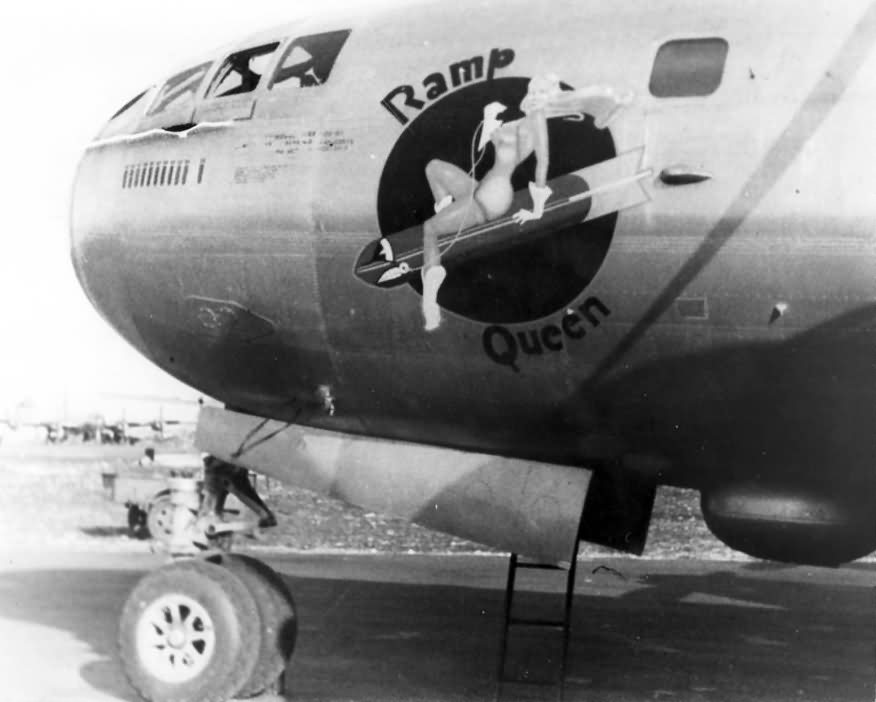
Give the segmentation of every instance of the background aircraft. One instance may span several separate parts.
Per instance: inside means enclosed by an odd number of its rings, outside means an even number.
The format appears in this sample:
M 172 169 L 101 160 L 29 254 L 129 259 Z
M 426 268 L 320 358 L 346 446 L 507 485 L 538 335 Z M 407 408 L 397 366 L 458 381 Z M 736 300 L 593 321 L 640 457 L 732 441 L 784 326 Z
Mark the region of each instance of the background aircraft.
M 94 394 L 69 396 L 65 393 L 48 395 L 33 396 L 15 401 L 5 410 L 4 423 L 8 429 L 6 440 L 11 441 L 40 438 L 50 443 L 57 443 L 70 440 L 95 441 L 102 443 L 135 443 L 140 440 L 169 438 L 186 427 L 191 431 L 194 426 L 201 403 L 196 399 L 172 397 Z
M 92 303 L 118 332 L 161 368 L 226 405 L 201 412 L 197 444 L 213 456 L 200 498 L 195 480 L 178 482 L 172 551 L 214 558 L 182 561 L 146 577 L 131 594 L 121 624 L 122 658 L 133 685 L 149 700 L 218 698 L 268 687 L 291 653 L 270 622 L 292 620 L 290 598 L 275 576 L 254 563 L 222 553 L 216 538 L 253 526 L 221 519 L 226 487 L 242 497 L 265 527 L 275 518 L 244 480 L 246 468 L 517 553 L 555 561 L 572 559 L 579 538 L 637 553 L 643 549 L 656 488 L 663 483 L 699 489 L 707 523 L 726 544 L 755 556 L 799 563 L 838 564 L 876 549 L 874 314 L 872 160 L 876 137 L 869 127 L 876 73 L 876 7 L 858 0 L 837 11 L 826 5 L 719 3 L 707 9 L 682 1 L 671 5 L 485 2 L 456 17 L 439 3 L 304 21 L 264 32 L 190 62 L 123 105 L 86 150 L 75 181 L 71 222 L 74 266 Z

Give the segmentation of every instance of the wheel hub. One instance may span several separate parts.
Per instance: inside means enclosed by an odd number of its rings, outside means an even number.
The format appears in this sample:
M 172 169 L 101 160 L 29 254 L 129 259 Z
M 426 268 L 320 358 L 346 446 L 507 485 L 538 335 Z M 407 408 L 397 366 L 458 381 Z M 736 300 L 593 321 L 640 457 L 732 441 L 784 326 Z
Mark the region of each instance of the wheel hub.
M 167 594 L 153 601 L 144 610 L 137 627 L 137 648 L 142 663 L 153 676 L 168 683 L 182 683 L 197 677 L 207 666 L 214 655 L 216 638 L 213 620 L 208 611 L 193 598 L 180 594 Z
M 170 646 L 179 649 L 183 647 L 187 642 L 186 634 L 182 629 L 174 628 L 168 633 L 167 640 Z

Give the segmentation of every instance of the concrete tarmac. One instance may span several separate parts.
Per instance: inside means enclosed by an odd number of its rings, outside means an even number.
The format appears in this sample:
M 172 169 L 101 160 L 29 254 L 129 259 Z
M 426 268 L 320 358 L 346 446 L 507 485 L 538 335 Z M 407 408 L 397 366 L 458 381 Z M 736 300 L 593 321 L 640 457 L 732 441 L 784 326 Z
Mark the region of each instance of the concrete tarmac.
M 643 700 L 873 702 L 876 679 L 876 565 L 855 565 L 835 570 L 736 562 L 618 560 L 580 561 L 564 699 L 610 702 Z M 296 597 L 300 621 L 298 648 L 286 675 L 289 700 L 493 700 L 502 622 L 507 559 L 487 556 L 275 555 L 255 552 L 282 574 Z M 137 699 L 120 670 L 115 643 L 118 616 L 129 590 L 143 573 L 162 562 L 149 554 L 76 553 L 0 554 L 0 699 L 9 702 L 99 702 Z M 510 641 L 507 672 L 532 679 L 556 676 L 560 649 L 556 633 L 518 631 Z M 562 607 L 560 575 L 528 574 L 516 603 L 519 616 L 556 616 Z M 502 699 L 556 699 L 557 687 L 509 684 L 502 688 Z

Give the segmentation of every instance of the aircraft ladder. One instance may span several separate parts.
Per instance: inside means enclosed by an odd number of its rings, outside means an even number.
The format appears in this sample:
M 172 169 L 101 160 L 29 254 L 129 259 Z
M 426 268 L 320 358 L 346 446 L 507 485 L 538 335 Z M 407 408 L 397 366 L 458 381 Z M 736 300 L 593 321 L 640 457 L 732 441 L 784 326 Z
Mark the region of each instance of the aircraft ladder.
M 498 664 L 496 700 L 501 701 L 506 684 L 542 686 L 557 685 L 557 699 L 562 701 L 564 697 L 565 678 L 570 638 L 572 609 L 574 594 L 578 549 L 577 540 L 571 560 L 568 566 L 524 560 L 516 553 L 511 554 L 509 563 L 505 599 L 504 624 Z M 535 679 L 508 676 L 506 672 L 509 638 L 511 631 L 516 628 L 521 628 L 551 630 L 560 632 L 562 636 L 562 650 L 559 662 L 558 676 L 555 680 Z M 514 616 L 514 595 L 518 569 L 533 569 L 566 572 L 564 610 L 562 619 L 531 618 Z

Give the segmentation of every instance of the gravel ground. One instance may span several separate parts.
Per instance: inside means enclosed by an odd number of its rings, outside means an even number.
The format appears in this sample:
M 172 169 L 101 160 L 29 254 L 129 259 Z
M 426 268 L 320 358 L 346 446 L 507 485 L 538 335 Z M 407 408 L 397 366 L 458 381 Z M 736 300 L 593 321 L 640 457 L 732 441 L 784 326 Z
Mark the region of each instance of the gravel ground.
M 143 452 L 141 447 L 106 447 L 76 444 L 58 446 L 34 444 L 0 447 L 0 479 L 6 508 L 0 512 L 0 533 L 7 548 L 67 547 L 77 549 L 148 550 L 148 543 L 128 537 L 125 506 L 108 500 L 101 474 L 112 471 L 129 472 Z M 265 531 L 252 546 L 310 551 L 350 550 L 395 553 L 476 552 L 490 551 L 480 545 L 346 505 L 311 492 L 274 483 L 259 489 L 279 518 L 279 526 Z M 700 514 L 697 492 L 662 487 L 658 493 L 645 558 L 748 560 L 719 543 L 708 531 Z M 582 543 L 583 556 L 614 555 L 618 554 Z M 162 446 L 158 453 L 181 450 L 178 446 Z

